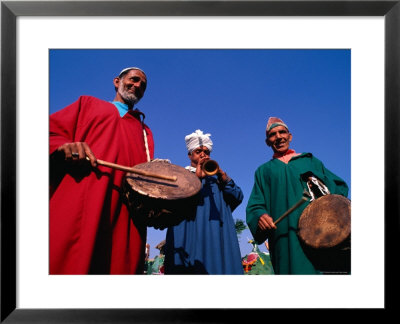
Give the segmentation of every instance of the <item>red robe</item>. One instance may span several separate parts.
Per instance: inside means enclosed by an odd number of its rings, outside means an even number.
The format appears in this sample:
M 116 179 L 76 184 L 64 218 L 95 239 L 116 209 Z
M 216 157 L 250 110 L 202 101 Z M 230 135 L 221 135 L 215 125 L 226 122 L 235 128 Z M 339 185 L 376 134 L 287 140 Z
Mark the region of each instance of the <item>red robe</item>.
M 147 161 L 142 124 L 139 112 L 130 111 L 121 118 L 117 109 L 113 104 L 93 97 L 82 96 L 74 103 L 50 116 L 50 208 L 50 274 L 128 274 L 143 273 L 145 253 L 145 246 L 147 229 L 142 225 L 136 224 L 134 216 L 129 214 L 127 206 L 123 201 L 124 195 L 122 188 L 124 172 L 100 166 L 92 170 L 89 164 L 67 166 L 61 161 L 53 161 L 52 154 L 60 145 L 72 142 L 86 142 L 98 159 L 127 166 L 133 166 Z M 151 130 L 145 125 L 151 159 L 153 158 L 154 146 Z

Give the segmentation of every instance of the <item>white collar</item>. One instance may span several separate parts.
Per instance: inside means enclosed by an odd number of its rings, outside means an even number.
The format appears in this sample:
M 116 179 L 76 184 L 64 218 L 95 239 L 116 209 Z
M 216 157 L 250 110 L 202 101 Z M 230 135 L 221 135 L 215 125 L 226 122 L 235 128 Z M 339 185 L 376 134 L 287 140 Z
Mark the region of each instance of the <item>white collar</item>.
M 190 171 L 195 173 L 196 172 L 196 168 L 192 166 L 187 166 L 184 168 Z

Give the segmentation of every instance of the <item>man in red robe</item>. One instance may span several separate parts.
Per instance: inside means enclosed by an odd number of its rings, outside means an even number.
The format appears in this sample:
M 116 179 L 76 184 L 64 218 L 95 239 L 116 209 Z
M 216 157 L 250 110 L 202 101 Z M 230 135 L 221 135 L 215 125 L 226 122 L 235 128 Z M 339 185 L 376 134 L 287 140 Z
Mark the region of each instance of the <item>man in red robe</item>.
M 143 123 L 144 114 L 132 107 L 143 97 L 147 82 L 145 72 L 135 67 L 122 70 L 113 82 L 117 93 L 112 103 L 88 96 L 82 96 L 75 102 L 50 116 L 49 122 L 50 134 L 50 204 L 49 208 L 50 220 L 50 265 L 49 270 L 50 274 L 142 274 L 144 269 L 145 249 L 147 229 L 134 218 L 128 211 L 122 186 L 125 172 L 97 165 L 97 158 L 106 161 L 126 166 L 130 166 L 149 161 L 153 158 L 154 146 L 151 130 Z

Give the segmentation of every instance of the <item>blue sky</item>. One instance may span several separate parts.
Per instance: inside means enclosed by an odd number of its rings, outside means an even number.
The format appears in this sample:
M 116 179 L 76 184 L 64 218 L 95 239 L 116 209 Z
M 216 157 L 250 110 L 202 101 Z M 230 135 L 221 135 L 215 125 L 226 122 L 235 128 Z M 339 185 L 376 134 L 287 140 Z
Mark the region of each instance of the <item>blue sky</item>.
M 351 198 L 351 54 L 350 50 L 293 50 L 231 49 L 168 50 L 150 49 L 129 50 L 93 49 L 88 50 L 58 49 L 49 51 L 49 90 L 49 112 L 53 113 L 78 99 L 79 95 L 90 95 L 109 101 L 113 100 L 115 93 L 112 80 L 124 67 L 137 66 L 146 72 L 148 83 L 146 93 L 136 107 L 146 114 L 146 122 L 152 130 L 155 142 L 155 158 L 169 158 L 172 163 L 182 166 L 189 165 L 184 137 L 198 128 L 210 134 L 215 146 L 211 155 L 242 189 L 244 194 L 244 202 L 233 212 L 233 219 L 245 219 L 245 210 L 253 184 L 254 172 L 258 166 L 272 158 L 272 150 L 265 145 L 265 128 L 269 116 L 279 117 L 285 121 L 293 135 L 292 148 L 299 152 L 310 152 L 323 161 L 326 167 L 346 181 L 350 188 L 349 198 Z M 162 231 L 150 228 L 148 232 L 148 242 L 151 246 L 150 258 L 159 252 L 154 247 L 165 238 L 166 230 Z M 242 256 L 251 251 L 251 245 L 246 242 L 252 235 L 246 229 L 239 238 Z M 260 249 L 265 252 L 265 247 L 261 244 Z

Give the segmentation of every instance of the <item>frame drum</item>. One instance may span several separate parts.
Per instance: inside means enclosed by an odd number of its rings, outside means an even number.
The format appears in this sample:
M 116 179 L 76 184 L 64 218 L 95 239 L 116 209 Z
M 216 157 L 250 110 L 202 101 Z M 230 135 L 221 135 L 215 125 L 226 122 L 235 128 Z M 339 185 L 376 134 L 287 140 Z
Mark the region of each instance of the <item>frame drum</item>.
M 191 217 L 195 212 L 197 205 L 197 195 L 201 188 L 201 182 L 197 176 L 193 173 L 180 166 L 164 161 L 154 161 L 135 165 L 134 168 L 142 171 L 177 177 L 176 181 L 165 180 L 133 173 L 126 173 L 125 189 L 128 206 L 132 212 L 134 221 L 138 221 L 145 224 L 148 227 L 153 227 L 159 229 L 163 229 L 167 227 L 176 225 L 185 218 Z
M 334 194 L 328 194 L 317 199 L 310 203 L 303 211 L 299 219 L 298 226 L 298 235 L 306 253 L 312 263 L 321 271 L 334 272 L 344 272 L 348 273 L 350 270 L 350 247 L 351 225 L 351 204 L 349 199 L 343 196 Z

